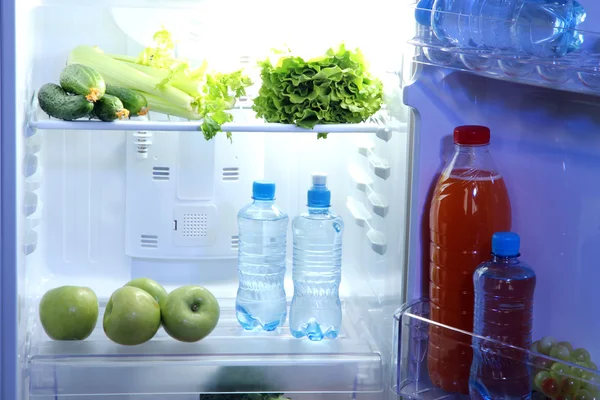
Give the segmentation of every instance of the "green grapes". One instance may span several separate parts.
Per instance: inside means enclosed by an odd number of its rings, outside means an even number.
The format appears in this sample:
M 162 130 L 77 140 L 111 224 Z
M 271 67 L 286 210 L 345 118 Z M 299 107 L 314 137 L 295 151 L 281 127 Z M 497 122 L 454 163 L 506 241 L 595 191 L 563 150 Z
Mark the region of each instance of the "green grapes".
M 600 372 L 596 373 L 592 372 L 597 370 L 597 366 L 592 361 L 590 353 L 586 349 L 580 348 L 574 349 L 572 345 L 566 341 L 557 342 L 553 337 L 548 336 L 532 343 L 530 350 L 534 353 L 539 353 L 549 357 L 536 356 L 532 354 L 534 367 L 533 372 L 533 389 L 539 394 L 543 394 L 547 399 L 556 400 L 593 400 L 600 399 Z
M 579 349 L 574 350 L 572 355 L 574 360 L 587 363 L 591 361 L 591 357 L 589 352 L 586 350 L 582 348 L 577 348 Z
M 542 354 L 549 355 L 550 353 L 551 348 L 556 344 L 556 340 L 552 337 L 551 336 L 547 336 L 543 338 L 539 342 L 538 346 L 539 350 Z
M 552 347 L 549 354 L 551 357 L 560 359 L 564 361 L 570 361 L 571 357 L 571 353 L 567 347 L 563 345 L 560 345 L 556 344 L 558 345 L 552 346 Z
M 589 391 L 585 390 L 579 390 L 575 396 L 574 399 L 577 400 L 595 400 L 595 398 Z

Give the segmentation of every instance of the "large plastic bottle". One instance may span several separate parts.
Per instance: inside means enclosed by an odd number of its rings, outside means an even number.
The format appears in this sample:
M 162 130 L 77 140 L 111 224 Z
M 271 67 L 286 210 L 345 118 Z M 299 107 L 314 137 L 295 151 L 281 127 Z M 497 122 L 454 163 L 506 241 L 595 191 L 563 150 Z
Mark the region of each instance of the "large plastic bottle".
M 511 207 L 505 183 L 495 166 L 489 151 L 490 129 L 483 126 L 460 126 L 454 129 L 455 152 L 444 169 L 435 187 L 430 210 L 430 316 L 433 321 L 469 332 L 473 327 L 473 310 L 474 302 L 473 273 L 480 263 L 489 259 L 492 235 L 499 231 L 509 231 L 511 227 Z M 468 385 L 472 356 L 471 338 L 467 335 L 457 333 L 448 329 L 432 325 L 429 334 L 428 363 L 429 376 L 433 384 L 449 392 L 469 393 Z
M 469 384 L 471 399 L 500 400 L 508 399 L 517 400 L 530 400 L 532 390 L 527 349 L 531 346 L 533 311 L 533 300 L 536 278 L 534 271 L 525 264 L 519 261 L 520 239 L 518 234 L 510 232 L 494 233 L 492 240 L 492 259 L 481 264 L 476 270 L 473 276 L 475 295 L 475 309 L 473 333 L 479 336 L 474 336 L 472 341 L 474 353 Z M 523 351 L 499 344 L 500 342 L 523 349 Z M 489 338 L 496 341 L 487 341 L 479 337 Z
M 500 50 L 516 54 L 521 53 L 542 57 L 561 57 L 580 48 L 583 42 L 583 36 L 576 30 L 578 25 L 585 20 L 586 13 L 581 4 L 574 0 L 420 0 L 417 6 L 416 19 L 420 24 L 431 26 L 437 37 L 441 40 L 466 50 Z
M 293 274 L 294 292 L 290 310 L 290 329 L 293 336 L 299 338 L 305 336 L 314 341 L 319 341 L 325 338 L 337 338 L 341 327 L 342 314 L 339 290 L 341 274 L 342 240 L 344 224 L 341 218 L 330 211 L 330 192 L 326 185 L 326 174 L 313 174 L 312 185 L 307 195 L 308 212 L 294 218 L 292 223 L 293 241 Z
M 287 307 L 286 296 L 284 288 L 284 280 L 286 268 L 286 252 L 288 216 L 275 205 L 275 183 L 256 180 L 253 184 L 253 202 L 242 208 L 238 214 L 239 241 L 238 264 L 239 285 L 236 301 L 236 311 L 237 319 L 244 329 L 250 330 L 260 328 L 268 331 L 272 331 L 285 322 Z

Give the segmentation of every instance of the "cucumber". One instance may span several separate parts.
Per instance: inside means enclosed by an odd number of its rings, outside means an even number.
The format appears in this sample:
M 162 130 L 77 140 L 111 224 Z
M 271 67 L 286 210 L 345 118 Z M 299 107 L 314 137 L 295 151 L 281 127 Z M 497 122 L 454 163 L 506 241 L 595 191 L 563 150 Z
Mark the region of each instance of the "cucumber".
M 129 111 L 125 109 L 122 102 L 118 97 L 106 94 L 94 104 L 94 112 L 97 117 L 101 120 L 106 122 L 110 122 L 119 119 L 123 119 L 129 117 Z
M 142 116 L 148 114 L 148 103 L 146 98 L 142 94 L 132 90 L 111 85 L 107 83 L 106 88 L 106 94 L 112 95 L 118 97 L 121 101 L 126 109 L 130 111 L 130 116 L 135 116 L 137 115 Z
M 105 94 L 106 88 L 104 78 L 96 71 L 90 67 L 78 64 L 72 64 L 64 68 L 60 75 L 60 84 L 65 91 L 76 94 L 86 96 L 86 99 L 94 102 L 101 98 Z
M 38 101 L 41 109 L 52 117 L 64 120 L 74 120 L 88 116 L 95 106 L 82 95 L 69 95 L 61 86 L 51 83 L 47 83 L 41 87 L 38 93 Z

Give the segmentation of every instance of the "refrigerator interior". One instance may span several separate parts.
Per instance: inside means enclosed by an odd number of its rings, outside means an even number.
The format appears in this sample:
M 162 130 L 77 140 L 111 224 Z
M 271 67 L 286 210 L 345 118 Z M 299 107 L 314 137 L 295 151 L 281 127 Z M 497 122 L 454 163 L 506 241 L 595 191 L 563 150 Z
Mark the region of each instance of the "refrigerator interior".
M 100 7 L 94 2 L 44 0 L 16 2 L 17 151 L 18 235 L 18 336 L 20 398 L 47 400 L 100 399 L 196 399 L 201 392 L 292 392 L 295 399 L 338 398 L 378 399 L 389 394 L 393 312 L 404 300 L 408 188 L 408 108 L 402 104 L 402 88 L 414 49 L 397 38 L 412 27 L 409 17 L 405 26 L 399 27 L 399 6 L 390 0 L 371 1 L 368 14 L 341 2 L 234 1 L 105 2 Z M 232 143 L 222 134 L 208 143 L 188 122 L 153 112 L 131 131 L 96 122 L 75 129 L 73 123 L 49 119 L 36 107 L 35 92 L 43 83 L 56 82 L 71 49 L 80 44 L 97 45 L 106 52 L 137 55 L 163 25 L 178 39 L 177 54 L 195 63 L 206 59 L 211 67 L 224 72 L 246 67 L 250 68 L 272 48 L 286 44 L 302 55 L 318 55 L 343 41 L 350 47 L 358 45 L 385 86 L 386 109 L 365 124 L 340 128 L 325 140 L 293 128 L 260 127 L 248 105 L 259 83 L 236 105 Z M 237 287 L 237 210 L 250 201 L 252 180 L 267 178 L 277 183 L 277 204 L 292 217 L 304 211 L 307 191 L 311 172 L 327 172 L 332 193 L 332 209 L 345 219 L 342 280 L 343 328 L 339 338 L 316 343 L 292 338 L 287 325 L 271 333 L 243 331 L 235 318 L 234 304 Z M 215 332 L 197 344 L 183 344 L 169 338 L 162 328 L 152 341 L 130 348 L 112 343 L 102 332 L 102 310 L 112 292 L 134 277 L 152 277 L 169 290 L 187 284 L 205 285 L 220 300 L 221 318 Z M 38 320 L 38 302 L 46 290 L 63 285 L 89 286 L 99 296 L 101 311 L 94 334 L 82 342 L 56 342 L 45 334 Z M 174 230 L 174 221 L 184 225 L 192 217 L 204 218 L 206 225 L 202 230 Z M 291 234 L 288 234 L 287 296 L 291 299 Z

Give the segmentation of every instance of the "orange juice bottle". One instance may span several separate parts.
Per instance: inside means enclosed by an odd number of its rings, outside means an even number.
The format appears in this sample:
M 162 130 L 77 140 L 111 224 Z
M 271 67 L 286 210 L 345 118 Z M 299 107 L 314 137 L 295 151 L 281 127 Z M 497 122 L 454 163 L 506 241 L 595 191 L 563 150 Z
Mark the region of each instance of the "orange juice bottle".
M 489 259 L 491 252 L 491 238 L 495 232 L 511 230 L 511 206 L 504 180 L 494 165 L 489 149 L 490 129 L 483 126 L 460 126 L 454 129 L 455 150 L 453 156 L 442 172 L 434 191 L 430 211 L 430 255 L 429 276 L 430 318 L 436 322 L 469 332 L 473 329 L 474 298 L 473 273 L 480 263 Z M 473 353 L 470 336 L 432 325 L 429 331 L 428 364 L 429 375 L 433 384 L 449 392 L 469 393 L 468 382 Z

